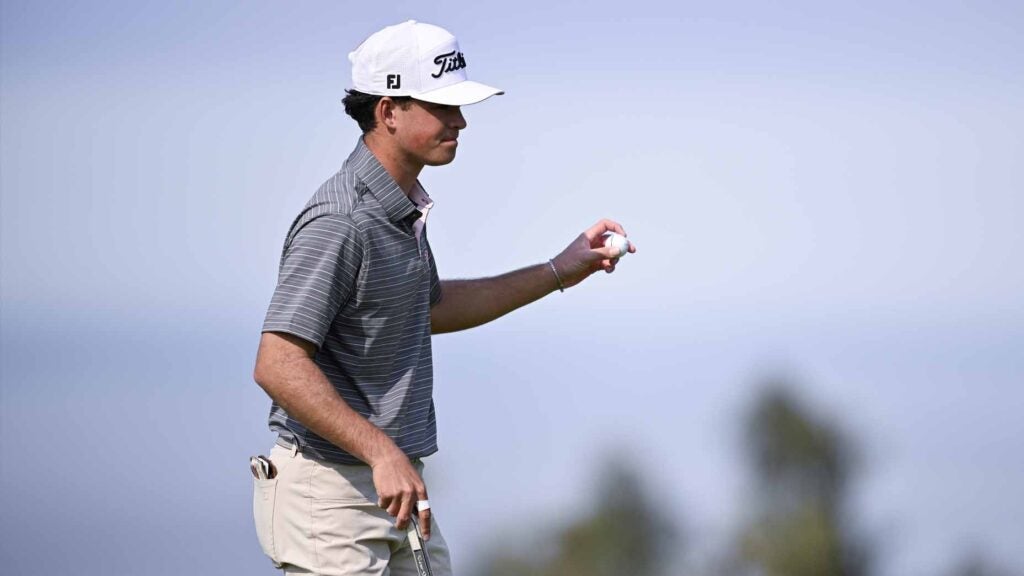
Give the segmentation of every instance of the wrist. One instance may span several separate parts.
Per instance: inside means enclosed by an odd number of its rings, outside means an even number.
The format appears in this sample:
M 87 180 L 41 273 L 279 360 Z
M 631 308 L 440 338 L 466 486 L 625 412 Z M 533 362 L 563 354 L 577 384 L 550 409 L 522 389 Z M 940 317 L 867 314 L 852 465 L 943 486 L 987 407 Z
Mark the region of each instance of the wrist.
M 560 292 L 565 292 L 565 287 L 562 278 L 556 266 L 553 258 L 548 260 L 548 264 L 556 282 L 556 286 Z
M 378 441 L 371 452 L 367 454 L 365 461 L 371 468 L 376 468 L 377 466 L 407 458 L 405 454 L 394 442 L 391 438 L 380 432 L 380 437 Z

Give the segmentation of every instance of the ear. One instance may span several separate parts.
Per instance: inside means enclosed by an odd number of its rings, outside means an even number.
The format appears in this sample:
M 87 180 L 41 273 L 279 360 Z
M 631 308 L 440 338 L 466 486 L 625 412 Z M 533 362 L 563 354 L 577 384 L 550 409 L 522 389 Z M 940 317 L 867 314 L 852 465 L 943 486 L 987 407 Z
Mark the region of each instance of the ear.
M 374 109 L 375 117 L 378 126 L 382 126 L 389 131 L 393 131 L 397 124 L 396 112 L 399 107 L 391 98 L 385 96 L 379 100 Z

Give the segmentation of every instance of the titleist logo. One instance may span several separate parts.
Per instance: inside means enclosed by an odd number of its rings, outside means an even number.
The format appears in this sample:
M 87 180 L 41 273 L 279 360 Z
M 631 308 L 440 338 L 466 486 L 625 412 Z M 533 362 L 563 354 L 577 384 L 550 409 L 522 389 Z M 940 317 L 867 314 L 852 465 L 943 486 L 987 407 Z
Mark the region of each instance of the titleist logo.
M 434 78 L 438 78 L 445 73 L 462 69 L 468 67 L 463 54 L 459 52 L 452 51 L 438 56 L 434 58 L 433 63 L 439 66 L 437 73 L 430 75 Z

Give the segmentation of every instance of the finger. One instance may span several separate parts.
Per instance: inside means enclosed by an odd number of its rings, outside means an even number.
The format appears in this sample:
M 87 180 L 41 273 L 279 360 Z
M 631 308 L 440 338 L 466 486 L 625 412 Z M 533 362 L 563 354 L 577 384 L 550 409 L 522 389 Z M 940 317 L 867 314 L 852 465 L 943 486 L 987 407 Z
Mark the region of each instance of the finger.
M 430 509 L 420 510 L 418 514 L 420 527 L 421 531 L 421 534 L 424 540 L 429 540 L 431 531 L 431 521 L 432 515 Z
M 410 515 L 414 502 L 415 496 L 411 493 L 402 498 L 400 508 L 397 515 L 396 527 L 400 530 L 404 530 L 407 526 L 410 519 Z
M 390 504 L 386 508 L 389 515 L 394 517 L 398 517 L 401 510 L 401 500 L 396 498 L 391 500 Z
M 609 231 L 613 231 L 623 236 L 628 236 L 624 228 L 617 222 L 609 220 L 606 221 Z
M 419 501 L 427 502 L 429 501 L 425 487 L 417 491 L 417 508 L 421 533 L 424 540 L 429 540 L 431 529 L 431 520 L 432 516 L 430 508 L 427 508 L 420 510 L 418 504 Z
M 615 247 L 603 247 L 592 248 L 591 251 L 603 260 L 617 260 L 622 254 L 619 248 Z
M 606 232 L 612 231 L 626 236 L 624 229 L 617 222 L 607 219 L 602 219 L 585 231 L 584 235 L 592 242 Z

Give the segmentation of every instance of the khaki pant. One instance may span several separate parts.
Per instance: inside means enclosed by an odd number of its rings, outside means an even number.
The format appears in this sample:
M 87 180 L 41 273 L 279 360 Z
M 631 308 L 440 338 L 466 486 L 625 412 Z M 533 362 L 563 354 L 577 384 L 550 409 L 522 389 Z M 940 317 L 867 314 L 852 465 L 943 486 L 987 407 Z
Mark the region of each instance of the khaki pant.
M 413 576 L 418 573 L 405 532 L 396 529 L 393 518 L 377 505 L 378 498 L 372 480 L 372 470 L 367 466 L 349 466 L 322 462 L 276 445 L 269 455 L 277 470 L 276 479 L 254 480 L 254 515 L 258 539 L 262 549 L 285 574 Z M 437 523 L 438 516 L 433 509 L 431 539 L 425 543 L 434 576 L 451 576 L 449 551 Z M 423 465 L 418 460 L 414 464 L 422 475 Z

